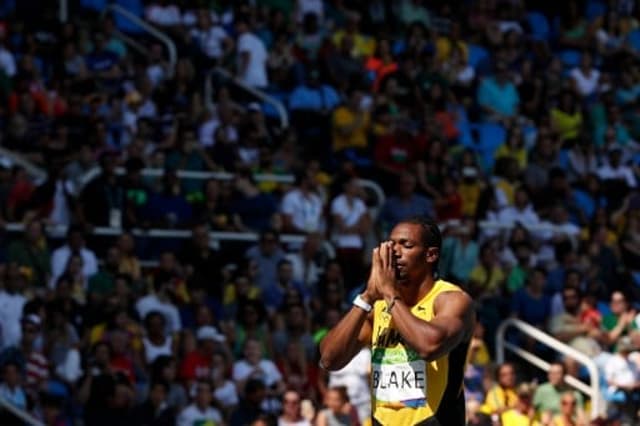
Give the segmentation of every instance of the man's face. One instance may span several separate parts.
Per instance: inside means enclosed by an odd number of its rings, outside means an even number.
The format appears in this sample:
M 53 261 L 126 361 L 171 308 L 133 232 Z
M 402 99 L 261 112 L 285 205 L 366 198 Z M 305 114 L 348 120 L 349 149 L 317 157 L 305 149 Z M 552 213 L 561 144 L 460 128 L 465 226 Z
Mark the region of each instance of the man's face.
M 498 378 L 498 382 L 504 387 L 509 388 L 514 388 L 516 381 L 515 372 L 512 366 L 506 365 L 501 368 L 499 374 Z
M 293 276 L 293 269 L 291 264 L 287 263 L 283 263 L 279 268 L 278 270 L 278 274 L 281 282 L 286 282 L 284 283 L 291 281 Z
M 196 401 L 199 406 L 203 407 L 207 407 L 211 404 L 212 398 L 212 394 L 211 387 L 203 383 L 199 383 L 197 386 L 196 397 Z
M 579 295 L 576 290 L 572 289 L 566 289 L 563 293 L 563 301 L 565 309 L 568 313 L 573 313 L 577 312 L 577 310 L 580 304 L 580 299 Z
M 400 282 L 411 282 L 422 279 L 431 270 L 431 265 L 437 258 L 437 249 L 433 248 L 426 248 L 422 241 L 422 231 L 421 226 L 416 224 L 400 223 L 394 227 L 389 238 L 393 243 L 392 247 L 396 270 L 396 276 Z
M 563 368 L 559 365 L 558 365 L 553 364 L 550 368 L 548 374 L 548 379 L 551 384 L 555 386 L 556 386 L 560 385 L 563 381 L 564 376 L 564 372 Z

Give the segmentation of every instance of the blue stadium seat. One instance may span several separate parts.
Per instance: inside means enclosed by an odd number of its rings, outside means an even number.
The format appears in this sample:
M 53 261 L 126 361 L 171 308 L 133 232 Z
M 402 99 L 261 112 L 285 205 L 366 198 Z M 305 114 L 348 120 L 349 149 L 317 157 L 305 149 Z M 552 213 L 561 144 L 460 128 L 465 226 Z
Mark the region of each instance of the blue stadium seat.
M 577 67 L 580 63 L 581 58 L 581 54 L 578 50 L 568 49 L 559 52 L 559 57 L 562 62 L 566 68 L 570 68 Z
M 6 17 L 8 16 L 15 10 L 16 6 L 16 0 L 5 0 L 1 2 L 0 3 L 0 17 Z
M 629 44 L 630 44 L 635 51 L 639 51 L 640 53 L 640 29 L 636 29 L 627 34 L 627 40 Z
M 121 31 L 128 34 L 141 34 L 145 32 L 137 25 L 128 19 L 119 14 L 114 14 L 114 19 L 116 27 Z M 144 6 L 141 0 L 115 0 L 114 3 L 124 8 L 141 19 L 144 19 Z
M 591 22 L 600 17 L 605 15 L 607 8 L 605 2 L 598 0 L 588 0 L 585 9 L 585 15 L 587 19 Z
M 480 123 L 476 125 L 478 133 L 478 139 L 476 148 L 480 156 L 482 162 L 482 166 L 485 172 L 490 172 L 495 162 L 495 152 L 506 140 L 506 130 L 502 125 L 495 123 L 488 122 L 486 123 Z
M 468 44 L 468 61 L 469 65 L 476 69 L 489 59 L 489 52 L 483 47 L 478 45 L 472 44 Z
M 101 12 L 106 6 L 108 2 L 107 0 L 81 0 L 80 3 L 81 7 L 88 9 L 93 10 L 97 12 Z
M 531 30 L 531 36 L 534 40 L 541 41 L 548 41 L 550 37 L 551 33 L 550 25 L 546 17 L 543 13 L 535 11 L 527 13 L 526 18 Z
M 460 132 L 458 140 L 463 147 L 468 148 L 476 148 L 474 139 L 472 133 L 472 127 L 471 123 L 467 120 L 460 120 L 456 122 L 456 126 Z

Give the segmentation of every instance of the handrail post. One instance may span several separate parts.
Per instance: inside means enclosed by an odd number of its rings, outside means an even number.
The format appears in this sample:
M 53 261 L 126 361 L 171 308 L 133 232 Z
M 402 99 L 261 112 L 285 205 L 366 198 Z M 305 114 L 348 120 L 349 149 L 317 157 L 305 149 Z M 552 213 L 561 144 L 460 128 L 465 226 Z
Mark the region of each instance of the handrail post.
M 281 128 L 285 129 L 289 127 L 289 120 L 288 113 L 285 107 L 281 102 L 259 89 L 247 85 L 236 78 L 222 68 L 217 67 L 210 70 L 207 74 L 205 81 L 205 104 L 208 108 L 213 109 L 213 103 L 211 99 L 213 92 L 212 78 L 213 74 L 219 74 L 228 79 L 262 101 L 271 104 L 277 111 L 280 121 Z
M 583 388 L 590 389 L 588 393 L 591 399 L 591 417 L 595 418 L 600 414 L 602 401 L 599 390 L 599 374 L 597 366 L 591 358 L 568 345 L 556 339 L 550 335 L 516 318 L 510 318 L 503 321 L 498 328 L 496 335 L 495 350 L 496 348 L 496 360 L 499 364 L 504 362 L 504 350 L 509 349 L 521 357 L 542 369 L 548 371 L 548 364 L 540 365 L 541 359 L 535 355 L 521 348 L 515 348 L 505 342 L 506 328 L 513 327 L 530 336 L 551 348 L 563 354 L 572 358 L 586 367 L 589 373 L 590 383 L 588 387 L 582 383 L 577 382 Z M 572 379 L 566 382 L 571 386 L 576 387 Z
M 103 17 L 107 13 L 111 11 L 119 14 L 131 21 L 159 40 L 167 47 L 167 51 L 169 58 L 170 68 L 168 77 L 172 77 L 174 72 L 177 61 L 177 50 L 174 42 L 165 34 L 143 20 L 128 10 L 117 4 L 112 4 L 107 5 L 107 6 L 102 13 Z

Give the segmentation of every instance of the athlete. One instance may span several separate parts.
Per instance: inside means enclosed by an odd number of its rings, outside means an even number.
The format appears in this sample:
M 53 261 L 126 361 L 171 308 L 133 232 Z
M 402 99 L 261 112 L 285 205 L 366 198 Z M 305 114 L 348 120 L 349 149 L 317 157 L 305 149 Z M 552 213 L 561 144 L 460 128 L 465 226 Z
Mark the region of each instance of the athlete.
M 463 375 L 468 348 L 473 334 L 475 316 L 471 298 L 457 286 L 435 277 L 441 244 L 441 234 L 436 224 L 429 220 L 418 217 L 405 220 L 393 227 L 389 239 L 373 250 L 371 271 L 365 291 L 354 299 L 352 308 L 320 343 L 321 367 L 330 370 L 342 369 L 366 344 L 372 348 L 372 424 L 379 425 L 465 426 L 465 406 L 463 388 Z

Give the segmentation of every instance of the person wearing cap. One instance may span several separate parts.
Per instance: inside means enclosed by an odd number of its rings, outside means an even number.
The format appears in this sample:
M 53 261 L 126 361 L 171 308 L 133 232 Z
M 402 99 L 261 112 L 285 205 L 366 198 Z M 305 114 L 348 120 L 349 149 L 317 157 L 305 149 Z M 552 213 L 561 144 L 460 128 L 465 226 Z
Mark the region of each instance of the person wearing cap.
M 211 379 L 213 356 L 216 349 L 225 349 L 226 336 L 222 335 L 214 326 L 202 326 L 196 331 L 197 346 L 195 350 L 184 357 L 179 369 L 179 374 L 180 378 L 190 384 L 199 379 Z

